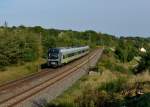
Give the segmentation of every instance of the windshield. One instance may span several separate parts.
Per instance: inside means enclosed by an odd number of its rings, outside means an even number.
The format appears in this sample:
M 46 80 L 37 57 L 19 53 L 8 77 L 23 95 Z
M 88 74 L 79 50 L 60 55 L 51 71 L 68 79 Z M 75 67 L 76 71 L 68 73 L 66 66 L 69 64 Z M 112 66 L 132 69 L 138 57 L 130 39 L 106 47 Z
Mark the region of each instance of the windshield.
M 59 49 L 50 49 L 49 52 L 49 59 L 58 59 Z
M 58 54 L 51 53 L 53 54 L 49 54 L 49 58 L 52 59 L 58 59 Z

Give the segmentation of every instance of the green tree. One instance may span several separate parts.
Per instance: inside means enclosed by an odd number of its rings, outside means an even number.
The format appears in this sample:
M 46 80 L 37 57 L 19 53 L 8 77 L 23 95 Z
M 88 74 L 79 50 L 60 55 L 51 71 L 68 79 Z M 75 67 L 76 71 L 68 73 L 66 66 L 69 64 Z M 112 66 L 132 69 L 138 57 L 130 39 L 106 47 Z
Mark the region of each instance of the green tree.
M 139 50 L 135 48 L 132 42 L 133 41 L 121 39 L 119 42 L 117 48 L 116 46 L 115 54 L 118 59 L 122 62 L 124 63 L 127 62 L 131 61 L 134 57 L 135 56 L 137 56 L 138 51 Z

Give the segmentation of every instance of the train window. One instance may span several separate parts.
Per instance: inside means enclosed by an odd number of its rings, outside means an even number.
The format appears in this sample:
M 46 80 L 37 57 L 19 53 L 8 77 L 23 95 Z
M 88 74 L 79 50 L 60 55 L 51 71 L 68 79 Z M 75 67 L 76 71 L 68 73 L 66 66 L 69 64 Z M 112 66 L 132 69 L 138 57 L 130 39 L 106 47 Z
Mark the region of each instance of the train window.
M 68 56 L 66 57 L 71 57 L 77 54 L 75 53 L 71 53 L 66 55 Z
M 74 56 L 74 53 L 70 53 L 70 54 L 63 55 L 63 59 Z
M 53 54 L 55 53 L 49 55 L 50 60 L 51 59 L 58 59 L 58 54 Z
M 85 52 L 89 50 L 87 49 L 83 50 L 81 50 L 74 53 L 70 53 L 65 55 L 63 55 L 63 59 L 70 57 L 72 57 L 79 54 L 85 53 Z
M 80 54 L 79 53 L 79 52 L 80 51 L 76 52 L 76 55 Z
M 50 50 L 49 48 L 49 53 L 59 53 L 59 49 L 51 48 Z

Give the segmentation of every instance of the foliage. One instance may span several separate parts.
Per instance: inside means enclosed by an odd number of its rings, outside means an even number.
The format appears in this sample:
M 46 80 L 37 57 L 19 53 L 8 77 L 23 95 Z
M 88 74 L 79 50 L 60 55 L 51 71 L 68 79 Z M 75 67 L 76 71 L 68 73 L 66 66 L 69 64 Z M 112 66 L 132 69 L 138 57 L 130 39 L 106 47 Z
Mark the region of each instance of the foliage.
M 49 104 L 45 107 L 74 107 L 73 104 L 65 103 L 60 103 L 58 104 L 53 103 Z
M 115 92 L 119 92 L 123 90 L 125 86 L 126 82 L 126 79 L 122 77 L 118 78 L 117 80 L 109 81 L 111 82 L 102 83 L 102 85 L 97 89 L 101 90 L 105 90 L 105 91 L 110 93 Z
M 150 93 L 146 93 L 146 94 L 139 96 L 135 96 L 128 98 L 125 99 L 125 105 L 128 107 L 150 107 Z
M 15 64 L 20 63 L 32 61 L 36 60 L 39 56 L 40 55 L 39 50 L 39 41 L 38 37 L 34 34 L 29 32 L 23 31 L 6 31 L 8 30 L 0 32 L 0 39 L 1 37 L 0 42 L 0 67 L 7 66 L 11 64 Z
M 148 37 L 147 39 L 141 38 L 116 38 L 115 36 L 89 30 L 82 32 L 75 31 L 69 30 L 48 29 L 45 29 L 39 26 L 31 27 L 26 27 L 23 25 L 17 27 L 15 26 L 11 27 L 5 26 L 1 26 L 0 29 L 0 67 L 3 67 L 8 66 L 14 64 L 21 64 L 25 62 L 28 62 L 36 60 L 41 57 L 46 58 L 47 54 L 48 48 L 55 47 L 62 47 L 81 46 L 88 45 L 92 48 L 94 48 L 97 46 L 102 45 L 115 47 L 117 46 L 116 50 L 116 54 L 117 58 L 124 62 L 132 60 L 133 58 L 137 53 L 138 48 L 142 46 L 141 42 L 145 48 L 149 48 L 149 43 L 150 41 Z M 119 41 L 119 46 L 118 44 Z
M 150 51 L 146 52 L 148 53 L 143 54 L 141 59 L 138 65 L 134 70 L 134 73 L 137 73 L 135 74 L 140 73 L 147 70 L 150 72 Z
M 30 62 L 36 60 L 41 57 L 47 58 L 47 54 L 48 48 L 55 47 L 63 47 L 80 46 L 89 45 L 93 48 L 97 46 L 95 45 L 100 45 L 102 44 L 109 45 L 118 39 L 115 37 L 100 33 L 90 30 L 84 32 L 80 32 L 69 30 L 46 29 L 45 29 L 39 26 L 31 27 L 26 27 L 23 25 L 17 27 L 15 26 L 11 27 L 5 26 L 1 26 L 0 29 L 0 68 L 1 68 L 15 64 L 21 64 L 25 62 Z M 107 37 L 111 42 L 107 43 Z
M 100 66 L 104 67 L 110 70 L 111 71 L 124 72 L 128 71 L 127 70 L 127 69 L 120 65 L 116 64 L 109 60 L 104 60 L 104 61 L 100 63 Z
M 114 52 L 112 51 L 108 48 L 108 50 L 106 47 L 106 50 L 105 48 L 101 59 L 100 60 L 100 61 L 97 66 L 98 66 L 98 69 L 102 70 L 104 68 L 113 72 L 118 72 L 123 73 L 124 71 L 124 73 L 128 71 L 128 69 L 123 66 L 119 63 L 118 65 L 117 61 L 119 60 L 116 60 L 114 56 Z
M 90 90 L 86 90 L 82 92 L 84 93 L 76 99 L 75 102 L 77 106 L 78 107 L 119 107 L 120 105 L 120 101 L 118 99 L 117 100 L 113 94 L 109 94 L 104 91 Z
M 128 41 L 126 40 L 120 40 L 117 47 L 116 46 L 116 51 L 115 52 L 116 56 L 120 61 L 124 63 L 127 62 L 131 61 L 134 57 L 138 55 L 138 49 L 134 47 L 133 42 L 132 43 L 129 39 Z

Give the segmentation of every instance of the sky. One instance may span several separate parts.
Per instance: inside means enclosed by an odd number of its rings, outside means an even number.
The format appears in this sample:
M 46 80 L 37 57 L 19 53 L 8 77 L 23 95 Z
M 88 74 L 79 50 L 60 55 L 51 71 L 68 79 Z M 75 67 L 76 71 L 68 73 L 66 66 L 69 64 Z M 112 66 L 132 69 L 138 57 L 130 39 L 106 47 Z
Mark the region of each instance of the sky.
M 118 36 L 135 36 L 150 37 L 150 0 L 0 0 L 0 25 L 3 25 L 4 22 L 7 21 L 9 26 L 17 26 L 21 25 L 30 26 L 41 26 L 45 28 L 68 29 L 76 30 L 80 31 L 89 30 L 93 30 Z

